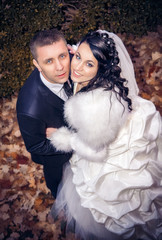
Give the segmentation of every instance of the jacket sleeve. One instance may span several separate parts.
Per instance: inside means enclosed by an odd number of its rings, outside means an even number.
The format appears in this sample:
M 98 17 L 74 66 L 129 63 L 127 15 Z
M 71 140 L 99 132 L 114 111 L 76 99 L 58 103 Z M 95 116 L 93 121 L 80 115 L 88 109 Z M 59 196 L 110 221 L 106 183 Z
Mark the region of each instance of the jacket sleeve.
M 105 159 L 107 153 L 106 148 L 103 148 L 99 150 L 93 149 L 89 146 L 83 141 L 80 138 L 77 133 L 75 133 L 66 127 L 61 127 L 55 132 L 54 132 L 50 138 L 51 142 L 56 149 L 63 152 L 69 152 L 73 151 L 77 153 L 77 155 L 81 157 L 81 158 L 85 158 L 90 161 L 101 161 Z
M 61 152 L 57 151 L 55 147 L 51 144 L 50 140 L 46 139 L 46 134 L 45 136 L 46 129 L 47 127 L 45 123 L 38 119 L 31 117 L 33 116 L 29 116 L 22 114 L 18 114 L 17 116 L 20 130 L 26 147 L 29 152 L 33 154 L 42 155 L 50 155 L 61 154 Z
M 72 151 L 71 140 L 74 133 L 72 132 L 74 131 L 72 131 L 66 127 L 62 127 L 58 129 L 57 130 L 57 131 L 52 134 L 50 138 L 50 140 L 53 146 L 56 147 L 57 150 L 64 152 L 70 152 Z
M 72 137 L 71 138 L 71 146 L 74 152 L 76 152 L 78 156 L 85 159 L 89 161 L 96 161 L 94 162 L 104 161 L 107 155 L 107 149 L 108 148 L 104 147 L 100 149 L 95 149 L 89 146 L 83 141 L 80 139 L 77 133 L 74 133 Z

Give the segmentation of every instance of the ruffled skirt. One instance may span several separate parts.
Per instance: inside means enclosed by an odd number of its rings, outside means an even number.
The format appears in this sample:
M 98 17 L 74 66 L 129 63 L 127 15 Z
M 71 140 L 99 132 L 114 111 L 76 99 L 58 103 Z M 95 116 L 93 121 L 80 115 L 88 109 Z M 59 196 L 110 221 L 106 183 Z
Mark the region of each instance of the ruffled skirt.
M 103 224 L 96 222 L 91 213 L 89 209 L 81 206 L 81 201 L 74 185 L 72 181 L 73 177 L 73 174 L 69 163 L 65 167 L 63 180 L 59 187 L 58 194 L 54 204 L 52 208 L 51 212 L 54 218 L 54 219 L 59 217 L 64 219 L 65 222 L 66 220 L 66 230 L 67 232 L 71 231 L 75 233 L 76 238 L 87 240 L 121 240 L 122 238 L 116 234 L 109 231 L 105 228 L 104 224 Z
M 115 233 L 115 219 L 109 217 L 110 223 L 109 227 L 111 228 L 111 223 L 113 227 L 113 232 L 108 230 L 105 226 L 105 223 L 99 223 L 94 217 L 89 209 L 82 206 L 81 200 L 79 196 L 73 183 L 73 173 L 69 163 L 65 167 L 63 180 L 60 185 L 57 197 L 55 202 L 52 208 L 51 212 L 54 218 L 63 218 L 66 223 L 66 230 L 67 232 L 71 231 L 74 232 L 77 239 L 88 240 L 120 240 L 124 239 L 135 240 L 139 239 L 140 240 L 153 240 L 162 239 L 160 234 L 162 230 L 162 221 L 159 219 L 153 219 L 144 224 L 137 224 L 130 228 L 126 226 L 125 232 L 120 234 L 118 230 L 118 220 L 116 224 L 116 229 L 118 234 Z M 132 221 L 131 216 L 127 215 L 127 221 Z
M 137 100 L 137 108 L 135 107 L 128 120 L 119 133 L 115 141 L 107 147 L 107 157 L 102 161 L 95 162 L 84 159 L 74 153 L 70 161 L 65 167 L 63 178 L 52 212 L 54 216 L 59 216 L 62 212 L 67 222 L 67 229 L 73 230 L 79 239 L 90 240 L 94 239 L 101 240 L 135 239 L 154 240 L 162 240 L 162 120 L 160 115 L 156 110 L 152 102 L 139 98 Z

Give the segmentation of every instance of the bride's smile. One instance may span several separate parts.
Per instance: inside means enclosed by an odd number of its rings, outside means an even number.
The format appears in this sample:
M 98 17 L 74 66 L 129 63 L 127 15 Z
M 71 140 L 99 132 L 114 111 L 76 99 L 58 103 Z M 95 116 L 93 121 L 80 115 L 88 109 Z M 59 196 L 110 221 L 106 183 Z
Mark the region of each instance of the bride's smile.
M 96 76 L 98 69 L 98 62 L 96 58 L 94 56 L 88 44 L 86 43 L 82 43 L 79 47 L 72 60 L 71 65 L 71 80 L 72 78 L 73 82 L 82 83 L 87 83 Z

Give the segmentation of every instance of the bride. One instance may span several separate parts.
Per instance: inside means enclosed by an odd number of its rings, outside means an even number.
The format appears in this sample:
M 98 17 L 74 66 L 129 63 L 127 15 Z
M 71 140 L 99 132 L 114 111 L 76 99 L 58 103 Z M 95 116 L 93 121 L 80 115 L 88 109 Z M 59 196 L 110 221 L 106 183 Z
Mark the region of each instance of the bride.
M 64 175 L 52 211 L 55 216 L 63 210 L 67 223 L 67 227 L 73 228 L 77 237 L 87 240 L 96 239 L 114 240 L 119 239 L 143 239 L 147 240 L 158 239 L 162 230 L 162 145 L 162 124 L 161 117 L 152 102 L 144 99 L 138 96 L 138 89 L 135 78 L 133 66 L 128 53 L 120 38 L 116 35 L 105 31 L 100 30 L 87 34 L 80 42 L 78 48 L 71 62 L 71 77 L 75 85 L 75 95 L 70 98 L 65 104 L 64 115 L 69 127 L 70 128 L 63 127 L 59 129 L 47 129 L 47 137 L 50 137 L 52 144 L 59 150 L 65 152 L 74 151 L 69 164 L 65 165 Z

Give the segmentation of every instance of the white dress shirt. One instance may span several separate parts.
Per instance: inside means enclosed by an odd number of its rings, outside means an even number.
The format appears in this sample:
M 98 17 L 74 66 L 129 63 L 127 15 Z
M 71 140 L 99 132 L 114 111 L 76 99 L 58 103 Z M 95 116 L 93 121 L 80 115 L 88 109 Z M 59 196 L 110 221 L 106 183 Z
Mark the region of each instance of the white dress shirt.
M 63 89 L 64 84 L 52 83 L 46 80 L 42 74 L 43 73 L 40 73 L 40 77 L 45 86 L 49 88 L 49 90 L 50 90 L 59 97 L 63 100 L 65 101 L 69 98 L 68 97 L 65 92 L 64 87 Z

